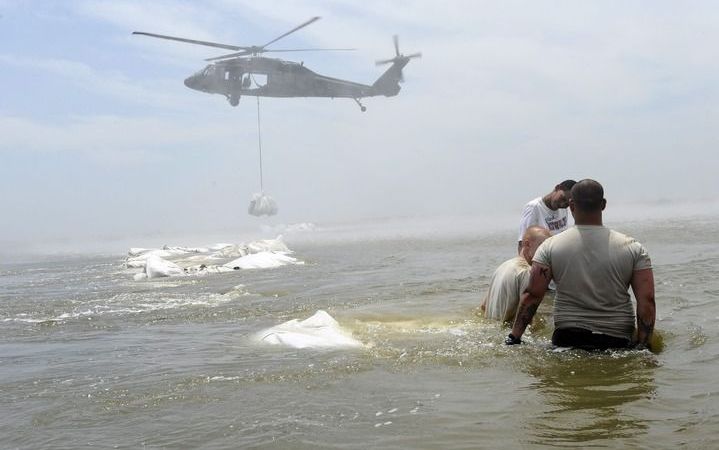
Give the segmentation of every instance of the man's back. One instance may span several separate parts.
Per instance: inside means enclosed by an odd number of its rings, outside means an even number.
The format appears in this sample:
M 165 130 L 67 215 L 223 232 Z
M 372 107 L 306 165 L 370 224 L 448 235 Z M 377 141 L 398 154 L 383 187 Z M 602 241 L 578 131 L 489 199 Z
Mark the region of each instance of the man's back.
M 518 256 L 504 262 L 496 269 L 491 278 L 488 291 L 484 301 L 485 315 L 488 319 L 506 321 L 513 320 L 522 291 L 526 288 L 528 282 L 530 266 L 523 257 Z
M 550 267 L 557 286 L 555 301 L 555 328 L 566 328 L 577 327 L 617 337 L 631 339 L 634 328 L 634 312 L 628 289 L 634 271 L 651 268 L 651 261 L 641 244 L 632 238 L 599 225 L 578 225 L 561 234 L 548 239 L 538 250 L 533 260 Z

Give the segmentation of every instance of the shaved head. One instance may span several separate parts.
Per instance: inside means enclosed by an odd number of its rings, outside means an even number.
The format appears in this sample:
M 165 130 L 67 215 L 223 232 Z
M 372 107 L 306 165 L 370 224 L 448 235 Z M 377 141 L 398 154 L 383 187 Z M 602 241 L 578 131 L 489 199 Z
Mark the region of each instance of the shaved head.
M 551 236 L 551 234 L 549 230 L 545 228 L 537 226 L 532 226 L 528 228 L 523 236 L 523 240 L 535 241 L 540 240 L 542 241 L 547 238 Z
M 604 206 L 604 193 L 602 185 L 596 181 L 591 179 L 584 179 L 576 183 L 571 190 L 571 199 L 576 209 L 585 212 L 592 212 L 601 211 Z
M 552 235 L 548 229 L 537 226 L 532 226 L 527 229 L 523 236 L 522 245 L 520 252 L 520 255 L 530 264 L 537 249 L 545 240 Z

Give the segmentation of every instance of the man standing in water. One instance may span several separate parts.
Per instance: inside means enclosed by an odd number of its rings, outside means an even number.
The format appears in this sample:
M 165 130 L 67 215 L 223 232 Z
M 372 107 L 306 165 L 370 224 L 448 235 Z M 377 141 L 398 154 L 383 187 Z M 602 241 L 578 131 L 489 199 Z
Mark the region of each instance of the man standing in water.
M 604 227 L 602 223 L 602 213 L 606 206 L 602 185 L 593 180 L 584 179 L 572 187 L 569 205 L 576 225 L 563 233 L 546 240 L 535 253 L 530 273 L 529 285 L 522 295 L 513 328 L 505 342 L 509 345 L 519 344 L 526 327 L 530 324 L 551 280 L 555 280 L 557 287 L 554 308 L 555 329 L 551 342 L 557 346 L 596 350 L 631 347 L 635 324 L 635 315 L 628 289 L 631 285 L 636 299 L 636 347 L 648 348 L 655 322 L 654 278 L 650 258 L 641 244 L 632 238 Z
M 527 287 L 529 280 L 529 272 L 533 257 L 540 244 L 551 235 L 547 229 L 536 226 L 532 226 L 527 229 L 523 236 L 519 255 L 503 263 L 496 269 L 491 278 L 488 291 L 481 304 L 481 308 L 486 318 L 494 320 L 513 321 L 521 295 Z
M 568 228 L 568 215 L 567 210 L 570 191 L 575 184 L 575 180 L 566 180 L 555 186 L 554 190 L 542 197 L 538 197 L 525 204 L 520 221 L 518 239 L 518 253 L 521 252 L 523 236 L 527 229 L 531 226 L 539 226 L 548 229 L 552 235 L 558 234 Z

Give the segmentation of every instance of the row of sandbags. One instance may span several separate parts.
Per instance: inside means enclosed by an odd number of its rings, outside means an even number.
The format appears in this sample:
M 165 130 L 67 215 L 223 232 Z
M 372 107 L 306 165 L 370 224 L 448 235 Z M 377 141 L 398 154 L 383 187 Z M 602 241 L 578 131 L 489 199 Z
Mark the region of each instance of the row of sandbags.
M 125 262 L 125 268 L 138 268 L 142 270 L 133 277 L 137 279 L 191 275 L 202 275 L 210 273 L 219 273 L 243 269 L 254 269 L 278 267 L 289 264 L 302 264 L 304 263 L 291 256 L 292 252 L 282 240 L 282 235 L 275 239 L 261 240 L 239 244 L 217 244 L 206 247 L 187 247 L 165 246 L 159 249 L 145 248 L 131 248 Z

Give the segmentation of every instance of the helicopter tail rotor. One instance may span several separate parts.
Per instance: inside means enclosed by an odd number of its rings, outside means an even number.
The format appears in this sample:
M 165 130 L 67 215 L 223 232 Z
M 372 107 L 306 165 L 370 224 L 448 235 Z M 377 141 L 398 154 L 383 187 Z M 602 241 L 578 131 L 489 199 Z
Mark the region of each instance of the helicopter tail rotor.
M 399 67 L 399 81 L 403 83 L 404 79 L 402 69 L 409 61 L 411 59 L 416 58 L 420 58 L 422 55 L 421 51 L 407 55 L 402 54 L 399 49 L 399 40 L 398 35 L 394 35 L 393 40 L 395 51 L 395 57 L 388 59 L 380 60 L 376 61 L 376 65 L 397 64 Z

